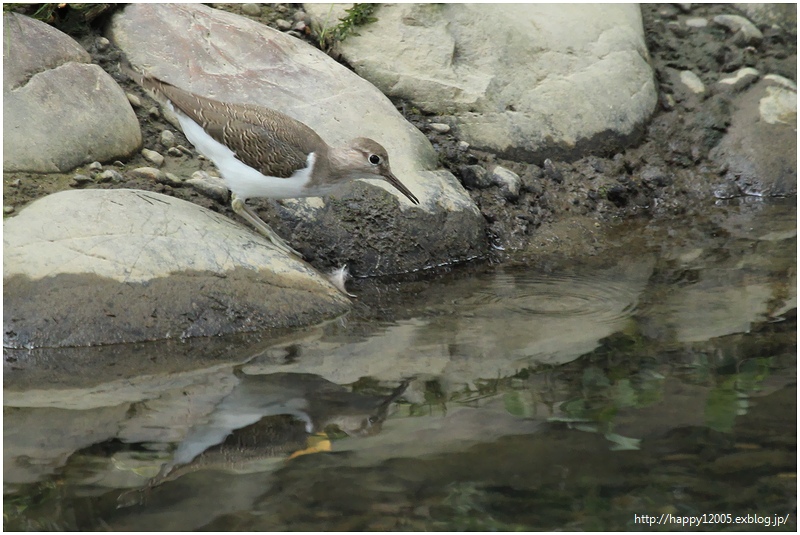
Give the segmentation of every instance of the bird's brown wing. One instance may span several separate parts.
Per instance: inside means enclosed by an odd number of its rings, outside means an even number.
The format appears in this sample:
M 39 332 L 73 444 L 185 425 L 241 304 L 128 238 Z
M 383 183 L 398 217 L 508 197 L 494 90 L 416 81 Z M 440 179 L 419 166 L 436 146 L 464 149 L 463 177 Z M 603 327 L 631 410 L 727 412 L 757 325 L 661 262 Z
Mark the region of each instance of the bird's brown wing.
M 197 123 L 215 140 L 228 146 L 242 162 L 266 175 L 285 178 L 290 176 L 298 169 L 306 167 L 308 153 L 327 149 L 325 142 L 308 126 L 276 110 L 250 104 L 237 104 L 218 101 L 194 94 L 152 77 L 139 75 L 136 81 L 145 88 L 162 95 L 172 103 L 174 107 Z

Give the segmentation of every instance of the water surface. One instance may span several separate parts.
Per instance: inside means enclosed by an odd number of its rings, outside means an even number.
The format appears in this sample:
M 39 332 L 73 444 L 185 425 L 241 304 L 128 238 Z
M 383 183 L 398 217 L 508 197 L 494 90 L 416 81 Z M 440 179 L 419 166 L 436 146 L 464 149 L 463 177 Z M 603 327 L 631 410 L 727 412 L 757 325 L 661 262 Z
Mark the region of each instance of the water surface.
M 6 529 L 157 530 L 675 530 L 691 517 L 707 522 L 693 529 L 796 530 L 796 220 L 794 203 L 746 203 L 711 207 L 707 217 L 678 228 L 652 224 L 620 229 L 623 246 L 600 257 L 545 269 L 535 266 L 482 266 L 402 286 L 370 280 L 354 289 L 360 299 L 351 317 L 279 338 L 251 336 L 66 351 L 55 357 L 44 352 L 6 351 L 4 401 L 4 520 Z M 63 381 L 45 382 L 53 370 L 64 369 Z

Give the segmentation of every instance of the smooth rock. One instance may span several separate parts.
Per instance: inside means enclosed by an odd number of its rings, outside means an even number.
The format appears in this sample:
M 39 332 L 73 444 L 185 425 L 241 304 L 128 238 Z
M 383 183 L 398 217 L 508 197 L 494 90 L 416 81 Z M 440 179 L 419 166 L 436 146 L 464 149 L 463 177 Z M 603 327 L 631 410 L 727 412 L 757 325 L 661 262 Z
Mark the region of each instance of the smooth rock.
M 107 38 L 103 37 L 98 37 L 95 42 L 95 47 L 96 45 L 97 50 L 102 52 L 107 50 L 110 46 L 110 42 Z
M 688 70 L 680 71 L 680 79 L 683 84 L 691 91 L 696 94 L 701 94 L 705 92 L 705 86 L 700 78 L 693 72 Z
M 244 3 L 241 7 L 243 13 L 247 15 L 256 17 L 261 15 L 261 6 L 256 3 Z
M 161 170 L 153 167 L 140 167 L 129 171 L 128 172 L 129 175 L 135 178 L 140 178 L 148 180 L 157 181 L 162 181 L 164 174 Z
M 757 80 L 760 74 L 758 70 L 750 67 L 740 69 L 733 74 L 735 75 L 720 79 L 717 83 L 717 87 L 724 91 L 740 91 L 742 90 Z
M 162 166 L 164 162 L 164 158 L 159 152 L 148 149 L 144 149 L 140 152 L 144 158 L 151 163 L 152 163 L 158 167 Z
M 176 142 L 174 133 L 168 130 L 163 130 L 160 135 L 160 140 L 161 144 L 168 148 L 174 147 Z
M 416 207 L 383 180 L 355 180 L 325 198 L 281 202 L 276 230 L 291 243 L 302 243 L 332 266 L 346 263 L 354 276 L 404 272 L 480 256 L 487 251 L 485 219 L 453 174 L 439 168 L 437 156 L 426 136 L 406 121 L 385 95 L 364 80 L 317 49 L 297 39 L 246 18 L 197 4 L 130 4 L 112 17 L 109 36 L 135 66 L 146 66 L 149 73 L 185 89 L 224 101 L 260 104 L 282 111 L 311 127 L 331 145 L 339 145 L 357 137 L 371 137 L 388 149 L 393 172 L 422 202 Z
M 126 93 L 126 97 L 130 104 L 134 107 L 141 107 L 141 100 L 137 95 L 130 93 Z
M 117 189 L 65 191 L 32 202 L 15 217 L 4 219 L 4 343 L 6 347 L 64 347 L 135 342 L 158 339 L 216 335 L 273 328 L 296 328 L 332 318 L 348 310 L 350 303 L 326 279 L 304 263 L 278 252 L 269 242 L 232 220 L 194 204 L 147 191 Z
M 118 183 L 124 181 L 123 175 L 118 171 L 111 169 L 98 173 L 97 182 L 103 183 L 108 182 L 116 182 Z
M 15 210 L 15 207 L 11 205 L 4 205 L 3 208 L 3 213 L 6 215 L 12 214 Z
M 96 161 L 91 163 L 86 167 L 91 173 L 98 172 L 102 170 L 102 165 L 100 162 Z
M 763 40 L 763 34 L 753 23 L 746 18 L 738 15 L 718 15 L 713 18 L 713 22 L 725 28 L 734 33 L 740 33 L 743 38 L 744 44 L 751 45 L 755 45 L 759 43 Z
M 291 29 L 292 29 L 292 23 L 284 19 L 277 19 L 275 22 L 276 27 L 280 30 L 283 31 L 287 31 Z
M 431 123 L 427 126 L 435 132 L 440 133 L 446 133 L 450 132 L 451 128 L 448 124 L 440 123 Z
M 640 7 L 629 4 L 385 4 L 376 13 L 377 21 L 361 27 L 338 46 L 340 52 L 357 73 L 375 84 L 387 95 L 408 101 L 423 110 L 438 115 L 451 115 L 459 137 L 478 149 L 490 151 L 505 158 L 538 163 L 546 157 L 578 157 L 591 150 L 613 151 L 638 139 L 657 104 L 657 93 L 644 36 Z M 318 32 L 327 21 L 328 28 L 344 14 L 345 4 L 306 4 Z
M 491 177 L 492 181 L 500 187 L 503 194 L 506 199 L 514 203 L 519 197 L 521 182 L 519 175 L 499 165 L 492 170 Z
M 708 23 L 708 19 L 701 17 L 694 17 L 685 20 L 684 22 L 687 27 L 694 28 L 703 28 L 707 27 Z
M 172 187 L 183 187 L 184 181 L 180 177 L 172 173 L 166 172 L 161 182 Z
M 141 135 L 137 119 L 123 91 L 110 75 L 97 65 L 89 64 L 91 57 L 74 40 L 49 25 L 13 12 L 4 12 L 3 87 L 3 171 L 67 172 L 82 164 L 96 160 L 104 161 L 133 154 L 141 144 Z

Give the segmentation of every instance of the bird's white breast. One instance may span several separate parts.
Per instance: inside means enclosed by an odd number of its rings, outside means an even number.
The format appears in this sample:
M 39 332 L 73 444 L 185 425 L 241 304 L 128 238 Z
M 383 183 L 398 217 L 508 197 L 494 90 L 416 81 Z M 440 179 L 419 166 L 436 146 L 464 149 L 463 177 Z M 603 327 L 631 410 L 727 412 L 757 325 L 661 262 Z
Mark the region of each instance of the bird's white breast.
M 200 125 L 178 110 L 169 101 L 169 107 L 175 112 L 185 135 L 198 151 L 211 160 L 216 166 L 230 191 L 244 200 L 250 198 L 290 198 L 303 197 L 308 195 L 305 189 L 311 178 L 316 156 L 313 152 L 308 155 L 305 168 L 298 169 L 291 177 L 284 178 L 265 175 L 236 158 L 235 153 L 225 145 L 212 138 Z

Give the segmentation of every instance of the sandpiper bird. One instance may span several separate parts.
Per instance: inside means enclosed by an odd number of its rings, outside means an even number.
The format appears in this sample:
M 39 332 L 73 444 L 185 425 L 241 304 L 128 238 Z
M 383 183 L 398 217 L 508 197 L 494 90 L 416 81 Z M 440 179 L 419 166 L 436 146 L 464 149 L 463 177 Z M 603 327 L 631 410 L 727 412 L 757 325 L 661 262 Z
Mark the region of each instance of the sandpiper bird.
M 136 72 L 129 65 L 121 64 L 121 69 L 175 113 L 186 137 L 200 152 L 215 164 L 232 194 L 231 203 L 233 210 L 249 222 L 281 251 L 303 257 L 290 247 L 244 202 L 248 199 L 261 197 L 274 199 L 321 196 L 329 193 L 337 187 L 355 178 L 380 178 L 386 180 L 415 204 L 419 204 L 417 197 L 392 173 L 386 149 L 374 140 L 360 137 L 341 147 L 331 147 L 310 127 L 278 111 L 256 105 L 222 102 L 191 93 L 156 78 Z

